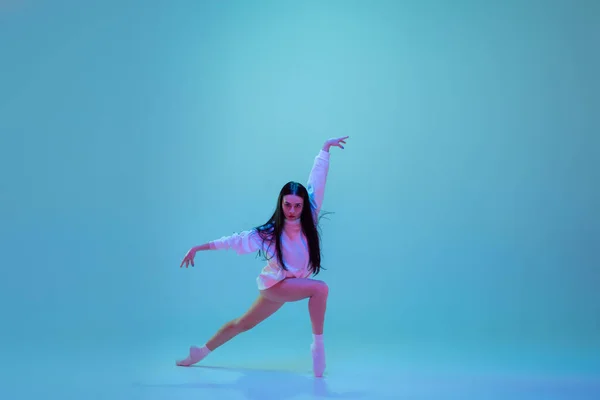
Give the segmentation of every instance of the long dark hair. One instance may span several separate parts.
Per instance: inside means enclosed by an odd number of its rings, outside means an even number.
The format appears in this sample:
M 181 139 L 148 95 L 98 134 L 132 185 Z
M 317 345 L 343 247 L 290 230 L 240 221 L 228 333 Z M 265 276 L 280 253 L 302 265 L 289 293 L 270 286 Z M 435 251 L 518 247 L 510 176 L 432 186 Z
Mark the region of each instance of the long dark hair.
M 282 207 L 283 198 L 287 195 L 295 195 L 301 197 L 304 201 L 303 207 L 300 218 L 302 231 L 306 237 L 308 244 L 310 268 L 313 275 L 317 275 L 321 269 L 325 269 L 321 265 L 320 230 L 318 222 L 321 217 L 316 215 L 307 190 L 301 183 L 290 181 L 283 186 L 278 197 L 274 213 L 266 223 L 255 228 L 262 239 L 263 243 L 268 242 L 268 249 L 275 243 L 275 254 L 279 263 L 284 270 L 287 270 L 283 258 L 281 246 L 281 235 L 284 227 L 285 217 Z M 259 255 L 263 255 L 265 259 L 268 259 L 268 252 L 263 252 L 259 251 Z

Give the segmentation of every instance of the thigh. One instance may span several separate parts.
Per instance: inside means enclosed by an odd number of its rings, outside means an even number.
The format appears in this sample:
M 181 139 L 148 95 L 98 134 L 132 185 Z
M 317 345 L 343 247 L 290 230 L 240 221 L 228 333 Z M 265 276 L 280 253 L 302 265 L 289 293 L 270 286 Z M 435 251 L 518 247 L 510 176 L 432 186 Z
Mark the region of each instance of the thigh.
M 263 296 L 271 300 L 281 302 L 293 302 L 308 298 L 321 293 L 327 294 L 328 288 L 324 281 L 307 278 L 288 278 L 265 290 L 261 291 Z
M 258 297 L 248 310 L 241 317 L 237 319 L 237 323 L 247 327 L 253 327 L 261 322 L 270 316 L 283 306 L 284 303 L 271 300 L 260 294 Z

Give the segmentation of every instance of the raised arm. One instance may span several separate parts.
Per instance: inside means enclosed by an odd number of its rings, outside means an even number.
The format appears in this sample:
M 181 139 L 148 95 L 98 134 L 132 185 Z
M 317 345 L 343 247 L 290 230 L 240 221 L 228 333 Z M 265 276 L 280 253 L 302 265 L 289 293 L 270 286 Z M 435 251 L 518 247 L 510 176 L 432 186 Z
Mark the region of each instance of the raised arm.
M 307 190 L 309 194 L 311 205 L 315 219 L 316 220 L 321 209 L 324 198 L 325 189 L 329 167 L 330 154 L 329 150 L 333 146 L 339 147 L 343 149 L 343 145 L 348 136 L 337 138 L 327 140 L 314 160 L 313 166 L 310 172 L 307 185 Z

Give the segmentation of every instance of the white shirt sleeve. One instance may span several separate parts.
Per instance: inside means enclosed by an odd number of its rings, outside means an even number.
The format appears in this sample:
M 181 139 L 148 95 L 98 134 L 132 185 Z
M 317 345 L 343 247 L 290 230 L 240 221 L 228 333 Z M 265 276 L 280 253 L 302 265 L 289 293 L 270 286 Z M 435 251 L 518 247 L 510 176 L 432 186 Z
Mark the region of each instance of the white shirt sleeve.
M 329 167 L 330 153 L 325 151 L 321 150 L 315 158 L 312 169 L 309 175 L 307 186 L 307 190 L 310 198 L 311 205 L 315 218 L 318 216 L 322 206 Z
M 228 236 L 224 236 L 216 240 L 212 241 L 213 244 L 217 250 L 233 250 L 238 254 L 246 254 L 256 252 L 262 249 L 262 239 L 255 228 L 251 230 L 244 231 Z

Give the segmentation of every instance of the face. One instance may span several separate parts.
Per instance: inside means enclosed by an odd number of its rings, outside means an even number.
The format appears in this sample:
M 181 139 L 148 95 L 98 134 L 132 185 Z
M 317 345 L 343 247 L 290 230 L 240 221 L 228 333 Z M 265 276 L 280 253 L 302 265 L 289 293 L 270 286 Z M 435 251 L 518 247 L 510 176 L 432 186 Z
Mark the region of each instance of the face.
M 302 211 L 304 202 L 302 197 L 295 195 L 285 195 L 282 202 L 282 209 L 286 219 L 291 220 L 296 220 L 300 218 Z

